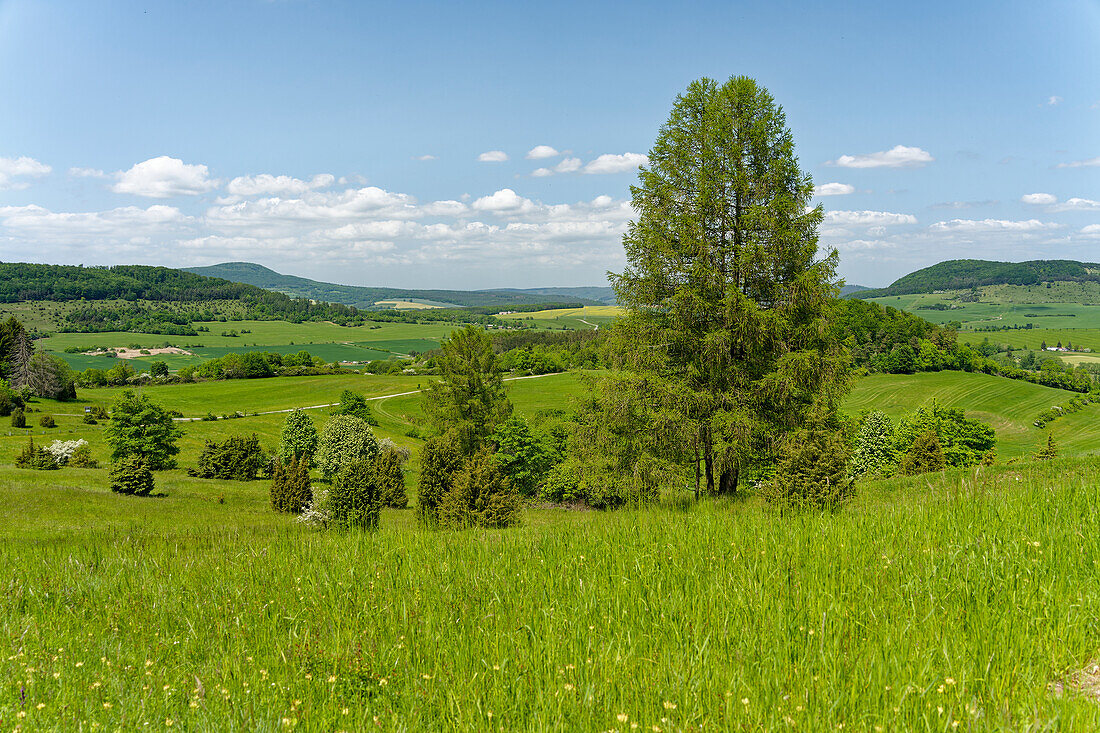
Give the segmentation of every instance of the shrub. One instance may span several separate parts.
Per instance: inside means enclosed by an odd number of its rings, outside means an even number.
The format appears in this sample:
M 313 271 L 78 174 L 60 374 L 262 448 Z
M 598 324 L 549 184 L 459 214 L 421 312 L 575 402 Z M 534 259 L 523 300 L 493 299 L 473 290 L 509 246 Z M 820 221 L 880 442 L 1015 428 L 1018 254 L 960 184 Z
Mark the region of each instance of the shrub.
M 19 468 L 24 468 L 38 470 L 54 470 L 59 468 L 59 465 L 53 456 L 43 448 L 35 445 L 32 438 L 15 459 L 14 465 Z
M 85 413 L 82 419 L 83 424 L 93 425 L 98 424 L 98 420 L 89 413 Z
M 370 408 L 363 395 L 356 393 L 351 390 L 343 390 L 341 396 L 339 405 L 332 410 L 331 415 L 348 415 L 360 418 L 370 425 L 375 426 L 378 424 L 371 412 Z
M 957 408 L 945 408 L 934 402 L 929 406 L 921 407 L 898 422 L 895 432 L 895 447 L 898 452 L 907 452 L 918 436 L 931 432 L 935 432 L 946 466 L 971 466 L 979 463 L 984 454 L 995 447 L 995 434 L 992 427 L 977 420 L 965 418 L 963 411 Z
M 121 457 L 115 463 L 110 472 L 110 487 L 113 492 L 127 495 L 146 496 L 154 490 L 154 478 L 148 462 L 145 458 L 139 455 L 133 454 Z
M 89 414 L 96 420 L 105 420 L 109 418 L 109 415 L 106 409 L 99 405 L 95 405 L 90 408 Z
M 1041 460 L 1049 460 L 1054 458 L 1057 456 L 1058 450 L 1055 442 L 1052 433 L 1049 433 L 1045 445 L 1041 445 L 1035 454 L 1035 458 Z
M 945 457 L 937 433 L 929 431 L 917 436 L 901 461 L 900 466 L 901 472 L 907 475 L 916 475 L 944 470 L 946 464 Z
M 284 464 L 289 464 L 293 458 L 305 459 L 307 466 L 312 465 L 313 457 L 316 452 L 318 443 L 318 436 L 313 420 L 299 408 L 287 415 L 281 434 L 281 441 L 279 449 L 279 457 Z
M 369 460 L 357 460 L 344 466 L 337 475 L 329 494 L 328 500 L 329 520 L 332 526 L 342 529 L 361 529 L 372 531 L 377 530 L 382 500 L 382 496 L 373 461 Z
M 460 470 L 455 474 L 453 484 L 439 504 L 439 525 L 445 528 L 458 529 L 476 526 L 502 528 L 516 524 L 519 516 L 519 500 L 497 458 L 486 448 L 480 450 L 468 459 Z
M 68 460 L 68 466 L 78 468 L 99 468 L 98 462 L 91 457 L 91 453 L 87 443 L 75 449 Z
M 221 443 L 207 440 L 198 460 L 197 468 L 188 470 L 189 475 L 201 478 L 226 480 L 249 481 L 255 480 L 265 462 L 265 457 L 256 435 L 252 433 L 251 437 L 231 436 Z
M 294 513 L 300 513 L 308 506 L 313 497 L 311 484 L 306 461 L 293 457 L 289 466 L 285 466 L 280 462 L 276 461 L 272 471 L 272 482 L 270 492 L 272 506 L 275 511 Z
M 882 412 L 872 411 L 865 416 L 859 428 L 851 458 L 851 473 L 854 477 L 865 476 L 885 476 L 890 474 L 896 462 L 894 427 L 889 417 Z
M 173 458 L 179 451 L 176 441 L 182 434 L 166 411 L 160 406 L 150 401 L 147 395 L 137 395 L 131 390 L 124 390 L 112 406 L 110 422 L 105 431 L 106 440 L 112 449 L 112 460 L 117 461 L 123 457 L 140 456 L 149 470 L 173 469 L 176 465 Z
M 53 457 L 58 466 L 62 466 L 69 465 L 73 455 L 79 449 L 83 448 L 87 450 L 88 442 L 82 439 L 77 440 L 67 441 L 56 440 L 44 449 Z
M 497 455 L 502 469 L 516 491 L 525 496 L 534 496 L 540 484 L 555 461 L 555 453 L 544 441 L 535 436 L 522 418 L 512 417 L 502 423 L 490 437 L 490 441 L 497 445 Z
M 420 452 L 420 470 L 417 503 L 417 517 L 422 524 L 432 525 L 437 522 L 439 506 L 443 497 L 452 488 L 454 476 L 461 467 L 462 459 L 457 442 L 448 436 L 428 439 Z
M 764 487 L 763 492 L 769 503 L 785 508 L 822 509 L 834 508 L 852 496 L 853 481 L 847 475 L 849 447 L 841 431 L 818 425 L 811 425 L 792 434 L 785 444 L 772 478 Z
M 404 466 L 410 455 L 409 449 L 397 446 L 390 439 L 383 439 L 380 443 L 380 449 L 375 461 L 377 477 L 384 505 L 391 508 L 407 508 L 408 500 L 405 483 Z
M 325 426 L 319 439 L 317 452 L 315 458 L 317 465 L 326 479 L 331 479 L 350 465 L 362 462 L 372 462 L 378 452 L 378 443 L 369 425 L 360 418 L 347 415 L 333 416 Z
M 15 428 L 26 428 L 26 420 L 23 408 L 16 408 L 11 414 L 11 425 Z
M 547 472 L 540 491 L 540 496 L 545 500 L 558 503 L 564 503 L 587 500 L 580 488 L 574 467 L 566 462 L 554 466 Z
M 56 423 L 53 417 L 49 415 L 42 415 L 39 420 L 39 426 L 46 428 L 56 428 Z

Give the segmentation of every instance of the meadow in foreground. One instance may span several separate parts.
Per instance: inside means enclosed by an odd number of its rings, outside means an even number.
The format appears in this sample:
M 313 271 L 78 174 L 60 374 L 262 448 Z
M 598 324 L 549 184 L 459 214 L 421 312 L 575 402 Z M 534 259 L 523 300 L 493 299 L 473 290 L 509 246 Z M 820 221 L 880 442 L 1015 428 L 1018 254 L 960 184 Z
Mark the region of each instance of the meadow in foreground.
M 0 469 L 0 569 L 6 585 L 0 606 L 0 725 L 30 729 L 339 729 L 672 730 L 836 729 L 859 730 L 1091 730 L 1100 724 L 1100 706 L 1071 688 L 1060 698 L 1049 687 L 1092 663 L 1099 652 L 1100 495 L 1095 479 L 1100 459 L 1078 458 L 879 482 L 838 513 L 777 516 L 754 502 L 716 502 L 613 513 L 529 510 L 519 529 L 440 533 L 418 529 L 409 511 L 388 511 L 378 534 L 316 533 L 269 511 L 265 483 L 222 485 L 169 474 L 158 484 L 169 496 L 142 500 L 88 487 L 95 472 Z

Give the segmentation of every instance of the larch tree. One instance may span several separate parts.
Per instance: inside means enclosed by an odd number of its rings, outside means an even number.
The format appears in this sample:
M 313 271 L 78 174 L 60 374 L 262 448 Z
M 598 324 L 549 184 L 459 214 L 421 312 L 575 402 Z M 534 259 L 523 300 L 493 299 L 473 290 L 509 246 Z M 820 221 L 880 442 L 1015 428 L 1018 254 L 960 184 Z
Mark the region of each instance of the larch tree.
M 627 312 L 612 341 L 619 366 L 633 373 L 632 397 L 640 402 L 650 422 L 635 431 L 634 438 L 646 446 L 645 459 L 656 457 L 684 469 L 685 478 L 694 470 L 697 493 L 734 494 L 745 472 L 776 461 L 788 448 L 787 439 L 812 418 L 815 425 L 837 425 L 837 404 L 847 385 L 848 356 L 825 326 L 832 302 L 838 292 L 835 250 L 819 256 L 817 229 L 824 216 L 821 207 L 812 208 L 813 182 L 799 167 L 786 117 L 767 90 L 748 77 L 733 77 L 723 84 L 706 78 L 693 82 L 678 98 L 631 190 L 636 215 L 623 239 L 628 267 L 611 277 L 620 304 Z

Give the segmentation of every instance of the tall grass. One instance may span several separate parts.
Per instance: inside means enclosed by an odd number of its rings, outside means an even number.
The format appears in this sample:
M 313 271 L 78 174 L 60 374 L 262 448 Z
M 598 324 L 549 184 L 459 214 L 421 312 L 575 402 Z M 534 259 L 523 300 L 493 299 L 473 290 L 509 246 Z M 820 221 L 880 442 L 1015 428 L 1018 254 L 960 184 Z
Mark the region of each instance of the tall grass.
M 443 534 L 416 530 L 409 512 L 387 512 L 379 535 L 313 533 L 278 517 L 257 523 L 265 497 L 261 485 L 243 485 L 221 505 L 202 493 L 202 482 L 174 487 L 174 499 L 133 499 L 46 483 L 58 480 L 2 468 L 0 639 L 0 725 L 41 729 L 179 727 L 184 729 L 631 730 L 883 729 L 888 730 L 1096 729 L 1100 707 L 1076 694 L 1054 697 L 1048 688 L 1100 654 L 1100 495 L 1095 482 L 1098 459 L 1072 459 L 991 473 L 967 472 L 880 484 L 838 514 L 777 516 L 756 505 L 721 502 L 609 514 L 555 511 L 530 512 L 521 529 Z M 99 516 L 58 533 L 55 515 L 83 503 L 100 507 Z

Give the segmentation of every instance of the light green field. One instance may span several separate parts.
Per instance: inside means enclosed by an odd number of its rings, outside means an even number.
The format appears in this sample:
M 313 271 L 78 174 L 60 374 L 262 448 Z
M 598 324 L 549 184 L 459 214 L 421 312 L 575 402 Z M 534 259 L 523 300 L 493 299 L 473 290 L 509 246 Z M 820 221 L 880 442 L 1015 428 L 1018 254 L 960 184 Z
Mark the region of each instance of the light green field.
M 619 306 L 585 306 L 578 308 L 554 309 L 531 312 L 525 312 L 499 316 L 500 318 L 515 320 L 534 325 L 539 328 L 559 330 L 563 329 L 582 330 L 590 330 L 609 323 L 622 315 L 623 311 Z
M 1037 351 L 1044 340 L 1048 346 L 1053 346 L 1060 342 L 1064 344 L 1071 343 L 1076 347 L 1085 347 L 1100 352 L 1100 327 L 1089 329 L 1055 329 L 1004 331 L 989 333 L 973 333 L 963 332 L 958 334 L 958 342 L 976 344 L 987 337 L 991 343 L 1008 345 L 1014 348 L 1026 348 Z

